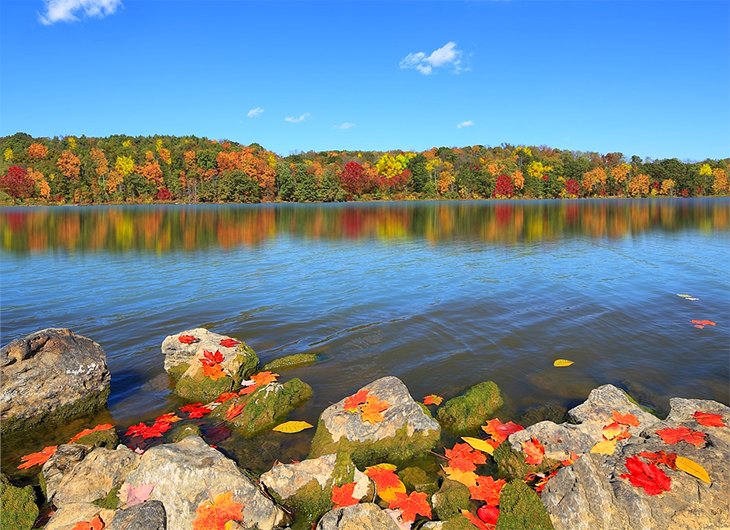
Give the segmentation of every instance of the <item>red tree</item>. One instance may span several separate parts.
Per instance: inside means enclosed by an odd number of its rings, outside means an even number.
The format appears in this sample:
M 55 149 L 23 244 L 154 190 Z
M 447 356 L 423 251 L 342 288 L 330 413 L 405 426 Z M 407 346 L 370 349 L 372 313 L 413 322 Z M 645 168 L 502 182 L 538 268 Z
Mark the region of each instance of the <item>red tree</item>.
M 34 191 L 34 182 L 25 169 L 18 166 L 11 166 L 6 174 L 0 177 L 0 188 L 14 198 L 23 199 L 31 197 Z
M 511 197 L 514 193 L 514 186 L 511 178 L 507 175 L 503 174 L 498 176 L 495 187 L 494 196 L 500 198 L 507 198 Z
M 353 195 L 359 195 L 371 189 L 374 183 L 370 179 L 364 167 L 356 162 L 348 162 L 339 175 L 339 180 L 344 190 Z

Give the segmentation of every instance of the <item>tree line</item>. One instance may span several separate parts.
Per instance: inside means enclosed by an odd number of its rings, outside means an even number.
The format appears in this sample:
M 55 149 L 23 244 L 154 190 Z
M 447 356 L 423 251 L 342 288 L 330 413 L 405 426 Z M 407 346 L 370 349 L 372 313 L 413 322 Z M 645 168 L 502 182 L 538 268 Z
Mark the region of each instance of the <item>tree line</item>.
M 677 196 L 686 197 L 728 194 L 730 159 L 685 162 L 675 158 L 658 160 L 625 157 L 622 153 L 600 153 L 562 150 L 544 146 L 501 146 L 439 147 L 420 152 L 333 151 L 297 153 L 282 157 L 255 143 L 247 146 L 230 141 L 193 137 L 115 135 L 103 138 L 79 136 L 35 138 L 23 132 L 0 138 L 0 204 L 80 204 L 166 202 L 327 202 L 357 200 L 625 197 Z

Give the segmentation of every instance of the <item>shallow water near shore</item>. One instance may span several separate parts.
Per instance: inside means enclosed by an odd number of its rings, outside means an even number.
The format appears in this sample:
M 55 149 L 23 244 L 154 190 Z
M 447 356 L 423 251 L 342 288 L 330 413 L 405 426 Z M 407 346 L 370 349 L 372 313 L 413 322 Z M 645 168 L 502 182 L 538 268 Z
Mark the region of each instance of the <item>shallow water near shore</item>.
M 661 409 L 667 397 L 678 396 L 729 402 L 730 359 L 730 198 L 707 199 L 376 203 L 305 205 L 116 206 L 0 209 L 1 324 L 2 344 L 44 327 L 67 327 L 100 343 L 106 351 L 113 381 L 108 411 L 82 424 L 3 440 L 2 469 L 17 467 L 18 456 L 61 441 L 96 421 L 112 421 L 121 428 L 171 410 L 182 402 L 171 396 L 159 346 L 166 335 L 200 326 L 247 341 L 265 362 L 288 353 L 312 352 L 321 356 L 315 365 L 280 372 L 283 380 L 298 376 L 314 388 L 314 398 L 290 417 L 314 422 L 323 409 L 378 377 L 391 374 L 403 379 L 416 400 L 433 392 L 450 398 L 471 384 L 493 379 L 506 395 L 506 415 L 548 402 L 573 407 L 598 385 L 612 382 L 629 390 L 640 401 Z M 313 430 L 294 436 L 274 433 L 245 444 L 223 443 L 245 466 L 263 470 L 275 460 L 303 459 Z M 708 318 L 718 325 L 697 329 L 689 321 Z M 575 361 L 569 368 L 553 368 L 556 357 Z M 685 300 L 676 294 L 689 294 L 699 300 Z

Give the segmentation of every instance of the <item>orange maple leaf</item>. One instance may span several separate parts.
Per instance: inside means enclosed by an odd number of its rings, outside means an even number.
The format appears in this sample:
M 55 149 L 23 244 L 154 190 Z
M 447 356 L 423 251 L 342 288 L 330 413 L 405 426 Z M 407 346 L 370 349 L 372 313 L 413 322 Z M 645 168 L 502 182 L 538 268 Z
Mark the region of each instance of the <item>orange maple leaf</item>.
M 664 442 L 668 444 L 676 444 L 681 440 L 701 448 L 705 443 L 705 439 L 706 433 L 690 429 L 684 426 L 675 428 L 667 428 L 656 431 L 656 434 L 661 437 Z
M 50 457 L 54 455 L 58 446 L 49 446 L 44 448 L 39 452 L 29 454 L 21 457 L 22 464 L 18 466 L 18 469 L 27 469 L 36 465 L 41 465 L 50 459 Z
M 226 413 L 226 420 L 230 420 L 240 415 L 243 409 L 244 409 L 245 403 L 244 404 L 234 405 L 236 404 L 231 404 Z
M 252 394 L 260 388 L 258 385 L 254 384 L 252 385 L 244 386 L 238 393 L 238 395 L 242 395 L 240 396 Z
M 363 422 L 367 422 L 372 424 L 382 422 L 384 418 L 381 413 L 388 409 L 390 405 L 388 402 L 378 399 L 375 395 L 370 395 L 365 403 L 362 407 L 362 411 L 361 418 Z
M 378 491 L 382 491 L 391 488 L 396 488 L 400 486 L 401 482 L 397 474 L 393 470 L 377 466 L 366 467 L 365 474 L 374 481 L 375 484 Z
M 630 432 L 617 422 L 616 421 L 612 423 L 603 427 L 602 432 L 603 437 L 607 440 L 620 440 L 632 437 L 631 436 Z
M 106 525 L 98 513 L 89 521 L 84 521 L 78 522 L 73 526 L 71 530 L 103 530 Z
M 354 413 L 358 411 L 359 406 L 365 403 L 368 396 L 369 390 L 365 388 L 360 390 L 353 395 L 345 399 L 344 404 L 344 410 L 348 412 Z
M 504 441 L 512 434 L 525 428 L 512 422 L 503 423 L 497 418 L 493 419 L 488 421 L 486 425 L 482 426 L 482 430 L 486 433 L 490 435 L 496 444 L 495 448 Z
M 233 501 L 233 492 L 226 492 L 216 496 L 212 502 L 208 500 L 204 501 L 196 510 L 197 517 L 193 522 L 193 530 L 225 530 L 225 525 L 230 521 L 243 522 L 243 504 Z
M 91 429 L 84 429 L 71 438 L 68 443 L 70 444 L 75 442 L 79 440 L 79 439 L 92 433 L 111 429 L 113 428 L 113 424 L 100 424 Z
M 205 376 L 215 380 L 217 380 L 227 376 L 220 364 L 215 363 L 210 365 L 203 363 L 202 370 Z
M 273 373 L 269 371 L 265 371 L 252 375 L 251 378 L 257 387 L 262 387 L 267 385 L 278 380 L 279 374 Z
M 423 403 L 426 405 L 435 405 L 437 406 L 441 404 L 443 400 L 443 397 L 435 394 L 431 394 L 424 397 Z
M 390 503 L 389 508 L 402 510 L 401 518 L 405 522 L 413 522 L 418 514 L 424 516 L 429 519 L 432 517 L 431 508 L 427 501 L 427 494 L 423 492 L 414 492 L 410 494 L 400 493 L 395 494 L 395 500 Z
M 353 498 L 354 490 L 356 483 L 352 481 L 351 483 L 347 483 L 340 486 L 333 485 L 331 499 L 334 505 L 334 508 L 340 508 L 357 504 L 359 503 L 359 499 Z
M 501 490 L 507 482 L 505 480 L 501 479 L 495 481 L 492 476 L 478 476 L 476 485 L 469 488 L 472 500 L 480 500 L 486 502 L 487 504 L 495 506 L 499 504 Z
M 612 419 L 616 422 L 623 425 L 638 427 L 639 425 L 639 421 L 637 417 L 632 413 L 622 414 L 615 410 L 612 413 Z
M 182 420 L 174 412 L 170 412 L 160 416 L 155 419 L 155 423 L 168 423 L 168 424 L 177 422 Z
M 677 453 L 667 453 L 662 450 L 655 452 L 642 452 L 637 455 L 642 458 L 643 458 L 651 463 L 658 464 L 663 464 L 671 469 L 676 470 L 676 463 Z
M 523 452 L 525 453 L 525 463 L 528 464 L 538 465 L 542 463 L 544 456 L 544 446 L 535 438 L 533 437 L 529 440 L 521 443 Z
M 215 400 L 215 402 L 220 403 L 224 403 L 229 400 L 239 396 L 239 393 L 235 392 L 222 392 Z
M 463 443 L 457 443 L 450 449 L 445 450 L 446 457 L 449 461 L 449 467 L 461 471 L 467 472 L 476 470 L 476 464 L 482 464 L 486 463 L 486 455 L 479 451 L 474 450 L 469 444 Z

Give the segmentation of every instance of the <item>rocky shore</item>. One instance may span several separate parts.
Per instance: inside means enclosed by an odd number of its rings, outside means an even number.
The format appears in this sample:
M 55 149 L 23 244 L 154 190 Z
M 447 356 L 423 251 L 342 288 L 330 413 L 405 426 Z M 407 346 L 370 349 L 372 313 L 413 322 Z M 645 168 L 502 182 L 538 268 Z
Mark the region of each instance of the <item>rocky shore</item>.
M 282 377 L 272 371 L 316 361 L 315 355 L 281 358 L 260 369 L 257 354 L 242 341 L 198 327 L 169 336 L 162 343 L 163 362 L 177 394 L 191 403 L 123 431 L 110 424 L 90 425 L 74 437 L 25 456 L 17 467 L 37 473 L 36 486 L 16 486 L 14 474 L 5 469 L 0 479 L 0 526 L 4 529 L 94 530 L 311 529 L 325 530 L 472 529 L 730 529 L 730 408 L 715 401 L 672 398 L 668 415 L 660 419 L 619 388 L 608 384 L 592 390 L 583 403 L 570 410 L 536 409 L 516 423 L 499 415 L 504 400 L 495 382 L 482 382 L 447 400 L 434 395 L 417 402 L 399 378 L 383 376 L 323 410 L 315 426 L 286 419 L 312 395 L 312 388 L 300 379 Z M 63 423 L 104 407 L 109 393 L 110 376 L 101 346 L 68 330 L 46 329 L 14 341 L 0 350 L 1 377 L 0 414 L 2 433 L 21 432 L 41 424 Z M 200 421 L 216 422 L 248 439 L 273 429 L 286 433 L 313 428 L 309 456 L 304 460 L 276 464 L 258 477 L 243 461 L 234 461 L 200 430 Z

